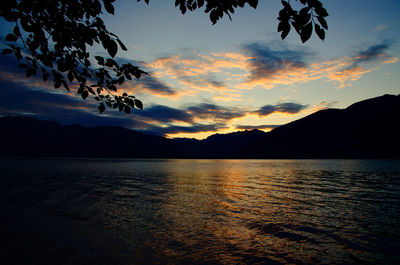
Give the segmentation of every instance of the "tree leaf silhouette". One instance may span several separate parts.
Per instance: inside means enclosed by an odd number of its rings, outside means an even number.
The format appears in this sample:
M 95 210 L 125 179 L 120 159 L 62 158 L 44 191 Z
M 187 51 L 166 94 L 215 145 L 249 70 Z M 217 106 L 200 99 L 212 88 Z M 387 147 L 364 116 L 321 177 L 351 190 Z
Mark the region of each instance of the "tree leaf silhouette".
M 143 108 L 142 102 L 134 97 L 117 95 L 118 86 L 135 78 L 140 79 L 147 72 L 129 63 L 122 64 L 114 60 L 118 52 L 118 45 L 125 52 L 127 48 L 118 36 L 108 30 L 100 16 L 103 12 L 115 15 L 114 0 L 71 0 L 67 1 L 57 0 L 18 0 L 6 0 L 0 6 L 0 16 L 10 23 L 11 27 L 5 38 L 7 48 L 2 49 L 2 55 L 12 55 L 19 60 L 19 64 L 25 71 L 27 77 L 41 75 L 43 81 L 52 82 L 55 89 L 63 86 L 66 90 L 73 89 L 85 100 L 91 94 L 99 105 L 100 113 L 104 112 L 106 106 L 121 110 L 129 108 Z M 301 0 L 297 2 L 302 7 L 299 11 L 292 7 L 288 1 L 282 0 L 283 9 L 279 11 L 279 18 L 278 31 L 284 40 L 294 26 L 303 43 L 311 37 L 313 26 L 318 37 L 323 40 L 328 26 L 325 19 L 328 15 L 327 11 L 319 0 Z M 175 0 L 175 5 L 183 14 L 202 8 L 209 18 L 213 25 L 226 15 L 230 20 L 238 7 L 242 8 L 247 5 L 255 9 L 258 5 L 258 0 Z M 87 47 L 99 44 L 102 46 L 109 56 L 94 56 L 89 53 Z M 150 0 L 143 0 L 148 5 Z
M 304 44 L 310 37 L 311 37 L 313 28 L 313 25 L 310 21 L 309 23 L 305 25 L 301 31 L 301 39 Z

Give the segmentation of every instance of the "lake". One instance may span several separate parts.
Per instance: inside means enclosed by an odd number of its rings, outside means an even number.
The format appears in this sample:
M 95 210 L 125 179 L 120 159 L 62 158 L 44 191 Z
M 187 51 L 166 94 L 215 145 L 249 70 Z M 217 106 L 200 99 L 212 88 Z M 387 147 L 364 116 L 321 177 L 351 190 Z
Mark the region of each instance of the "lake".
M 206 160 L 84 159 L 4 159 L 0 161 L 0 264 L 7 264 L 329 264 L 400 264 L 400 160 Z

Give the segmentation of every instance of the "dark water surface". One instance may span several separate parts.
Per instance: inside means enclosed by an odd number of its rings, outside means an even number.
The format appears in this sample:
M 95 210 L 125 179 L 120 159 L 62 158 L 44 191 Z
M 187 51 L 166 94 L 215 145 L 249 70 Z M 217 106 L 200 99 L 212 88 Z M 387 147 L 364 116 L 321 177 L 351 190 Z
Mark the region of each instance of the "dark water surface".
M 0 264 L 7 264 L 326 264 L 400 264 L 400 161 L 374 160 L 164 160 L 94 159 L 60 159 L 22 160 L 0 160 Z

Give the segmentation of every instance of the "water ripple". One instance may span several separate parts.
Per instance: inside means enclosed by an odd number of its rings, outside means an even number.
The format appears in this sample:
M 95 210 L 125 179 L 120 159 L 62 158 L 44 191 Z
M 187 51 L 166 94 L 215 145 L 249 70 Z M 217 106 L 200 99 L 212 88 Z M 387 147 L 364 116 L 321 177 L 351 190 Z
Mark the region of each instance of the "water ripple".
M 361 264 L 398 264 L 400 260 L 399 250 L 400 224 L 400 161 L 336 160 L 137 160 L 121 159 L 107 160 L 79 159 L 59 160 L 0 160 L 1 179 L 0 192 L 2 214 L 0 218 L 0 235 L 1 261 L 5 264 Z

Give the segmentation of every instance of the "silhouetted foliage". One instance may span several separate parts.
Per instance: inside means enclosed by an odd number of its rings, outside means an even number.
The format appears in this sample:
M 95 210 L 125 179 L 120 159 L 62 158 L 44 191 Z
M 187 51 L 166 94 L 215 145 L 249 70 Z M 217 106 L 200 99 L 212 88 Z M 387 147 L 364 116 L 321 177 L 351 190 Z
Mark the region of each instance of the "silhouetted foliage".
M 282 10 L 280 10 L 278 20 L 280 21 L 278 25 L 278 32 L 281 32 L 281 38 L 285 39 L 293 26 L 304 44 L 311 37 L 313 28 L 314 28 L 317 35 L 321 40 L 325 40 L 325 30 L 329 29 L 325 19 L 328 15 L 327 11 L 319 0 L 299 0 L 298 2 L 305 6 L 299 10 L 293 9 L 290 3 L 290 0 L 282 0 L 281 2 L 283 6 Z M 226 0 L 222 1 L 218 0 L 176 0 L 174 5 L 179 7 L 183 15 L 188 10 L 193 11 L 204 6 L 205 4 L 205 12 L 209 14 L 210 20 L 214 24 L 226 14 L 231 20 L 231 15 L 233 15 L 237 7 L 244 7 L 246 3 L 255 9 L 257 8 L 258 0 Z
M 118 36 L 107 30 L 106 26 L 99 15 L 105 12 L 114 14 L 114 0 L 72 0 L 68 1 L 54 0 L 3 0 L 0 7 L 0 15 L 6 20 L 14 24 L 13 30 L 5 38 L 9 47 L 2 50 L 2 54 L 13 54 L 20 62 L 17 67 L 24 69 L 27 77 L 41 75 L 43 80 L 52 82 L 55 88 L 63 87 L 69 91 L 71 87 L 76 88 L 79 95 L 85 100 L 91 93 L 99 104 L 100 113 L 105 111 L 106 106 L 130 113 L 132 108 L 143 108 L 142 102 L 133 96 L 125 93 L 121 95 L 117 94 L 117 86 L 123 84 L 126 80 L 139 79 L 142 75 L 147 73 L 130 63 L 120 64 L 114 59 L 120 46 L 121 50 L 128 50 Z M 324 18 L 328 15 L 321 2 L 317 0 L 298 0 L 305 7 L 298 11 L 294 10 L 288 1 L 282 1 L 283 8 L 279 13 L 279 22 L 278 29 L 283 40 L 288 34 L 292 25 L 300 36 L 303 43 L 309 39 L 312 33 L 313 25 L 319 38 L 323 40 L 325 36 L 325 31 L 328 27 Z M 253 8 L 257 8 L 258 0 L 176 0 L 175 4 L 184 15 L 187 10 L 193 11 L 204 6 L 208 14 L 213 25 L 226 14 L 230 19 L 237 7 L 244 7 L 246 3 Z M 87 50 L 87 46 L 92 46 L 97 43 L 106 50 L 110 57 L 96 56 L 91 56 Z M 143 0 L 148 4 L 150 0 Z

